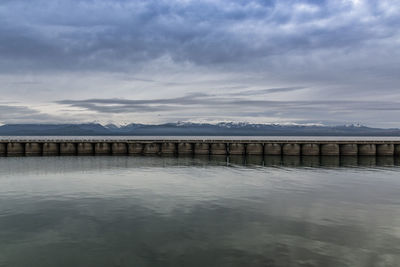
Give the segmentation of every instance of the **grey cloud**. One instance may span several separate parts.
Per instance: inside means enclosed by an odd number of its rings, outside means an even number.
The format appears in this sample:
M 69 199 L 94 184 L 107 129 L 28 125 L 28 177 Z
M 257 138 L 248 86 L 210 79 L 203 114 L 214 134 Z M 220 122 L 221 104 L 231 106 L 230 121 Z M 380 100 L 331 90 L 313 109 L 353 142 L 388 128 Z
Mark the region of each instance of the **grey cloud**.
M 212 116 L 223 118 L 233 115 L 237 119 L 251 117 L 312 121 L 360 121 L 366 124 L 383 123 L 394 124 L 398 115 L 400 72 L 400 53 L 398 47 L 400 32 L 399 0 L 378 0 L 362 1 L 310 0 L 255 0 L 245 1 L 223 0 L 208 1 L 152 0 L 82 0 L 78 1 L 60 0 L 56 1 L 38 0 L 5 0 L 0 2 L 0 79 L 9 74 L 17 79 L 8 78 L 1 89 L 5 99 L 22 101 L 15 92 L 32 92 L 43 102 L 66 98 L 65 94 L 56 91 L 73 92 L 70 97 L 76 100 L 59 100 L 58 104 L 98 114 L 151 113 L 158 112 L 166 118 Z M 45 83 L 20 82 L 19 77 L 28 73 L 45 81 L 47 77 L 58 77 L 59 86 Z M 71 82 L 73 88 L 69 89 L 68 77 L 76 77 L 91 73 L 91 79 Z M 25 115 L 10 112 L 2 117 L 21 118 Z M 162 98 L 159 93 L 172 91 L 169 99 Z M 76 118 L 87 118 L 86 113 L 77 111 Z M 138 91 L 144 99 L 132 100 Z M 297 101 L 291 97 L 292 93 L 302 96 Z M 271 93 L 276 101 L 265 100 Z M 186 94 L 194 91 L 202 91 L 197 94 Z M 96 94 L 96 90 L 110 92 Z M 119 99 L 111 99 L 114 93 Z M 103 99 L 88 99 L 95 96 Z
M 0 122 L 7 123 L 17 123 L 29 121 L 36 122 L 51 121 L 53 121 L 57 118 L 49 114 L 43 113 L 25 106 L 18 106 L 6 104 L 0 104 Z
M 375 117 L 380 114 L 387 114 L 386 121 L 392 123 L 393 119 L 400 114 L 400 103 L 387 101 L 386 102 L 366 101 L 282 101 L 254 100 L 235 97 L 220 96 L 201 94 L 193 94 L 184 97 L 165 99 L 136 100 L 118 99 L 99 99 L 77 100 L 65 100 L 57 102 L 60 104 L 82 108 L 101 113 L 131 113 L 144 114 L 150 112 L 157 112 L 161 111 L 172 116 L 181 113 L 193 119 L 206 116 L 213 117 L 262 117 L 275 116 L 286 118 L 298 119 L 302 121 L 317 121 L 336 122 L 349 120 L 352 121 L 358 121 L 363 118 L 366 114 Z M 386 120 L 382 119 L 382 123 Z
M 189 61 L 198 64 L 211 64 L 249 62 L 273 55 L 300 53 L 322 49 L 344 49 L 357 47 L 363 43 L 392 37 L 397 34 L 400 21 L 398 17 L 384 14 L 377 1 L 369 1 L 365 4 L 372 22 L 366 22 L 357 17 L 345 19 L 350 6 L 336 1 L 250 1 L 242 2 L 223 0 L 211 2 L 207 1 L 118 1 L 112 0 L 88 1 L 72 1 L 63 0 L 52 3 L 41 0 L 2 1 L 0 14 L 4 23 L 0 27 L 0 58 L 16 61 L 17 66 L 36 64 L 39 68 L 84 69 L 106 68 L 130 65 L 168 55 L 178 61 Z M 313 11 L 302 11 L 298 4 L 308 5 Z M 333 22 L 326 26 L 322 26 L 325 19 Z M 343 17 L 342 21 L 335 21 Z
M 229 95 L 236 96 L 244 96 L 259 95 L 263 95 L 275 93 L 283 93 L 296 91 L 305 89 L 308 87 L 284 87 L 282 88 L 274 88 L 255 90 L 250 90 L 242 91 L 234 93 L 230 93 Z

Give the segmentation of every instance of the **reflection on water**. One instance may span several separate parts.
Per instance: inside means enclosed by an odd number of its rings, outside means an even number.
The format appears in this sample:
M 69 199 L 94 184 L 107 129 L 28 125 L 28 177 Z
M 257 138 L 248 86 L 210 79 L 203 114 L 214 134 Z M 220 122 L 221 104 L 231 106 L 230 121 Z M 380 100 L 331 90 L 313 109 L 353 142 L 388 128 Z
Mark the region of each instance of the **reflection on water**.
M 399 162 L 397 158 L 353 157 L 252 157 L 230 156 L 192 157 L 78 157 L 0 158 L 0 266 L 232 266 L 400 266 L 400 173 Z

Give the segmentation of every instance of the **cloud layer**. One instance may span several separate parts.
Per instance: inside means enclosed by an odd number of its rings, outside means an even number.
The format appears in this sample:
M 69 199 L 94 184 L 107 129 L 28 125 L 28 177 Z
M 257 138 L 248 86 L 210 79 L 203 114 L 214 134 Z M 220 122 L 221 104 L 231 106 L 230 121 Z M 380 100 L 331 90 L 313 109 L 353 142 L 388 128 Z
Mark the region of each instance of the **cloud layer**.
M 39 0 L 4 0 L 0 4 L 0 90 L 4 99 L 33 109 L 42 114 L 84 120 L 132 121 L 132 113 L 139 122 L 171 121 L 178 118 L 179 108 L 190 109 L 186 120 L 215 119 L 248 120 L 251 116 L 262 122 L 293 121 L 348 123 L 355 122 L 386 127 L 400 127 L 395 118 L 400 114 L 395 105 L 400 101 L 400 0 L 334 0 L 272 1 L 260 0 L 246 1 L 220 0 L 209 1 L 173 0 L 166 1 L 110 0 L 49 1 Z M 13 121 L 16 117 L 10 113 L 1 122 Z M 220 114 L 215 113 L 218 105 L 224 108 Z M 119 103 L 109 104 L 116 97 Z

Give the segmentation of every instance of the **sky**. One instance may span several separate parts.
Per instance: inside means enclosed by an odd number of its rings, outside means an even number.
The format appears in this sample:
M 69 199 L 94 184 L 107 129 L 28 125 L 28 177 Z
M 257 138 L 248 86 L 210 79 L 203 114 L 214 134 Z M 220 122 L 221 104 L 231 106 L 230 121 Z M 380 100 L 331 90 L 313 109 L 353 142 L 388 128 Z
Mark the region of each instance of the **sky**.
M 180 121 L 213 123 L 225 121 L 261 123 L 344 125 L 355 124 L 386 128 L 400 128 L 400 0 L 247 0 L 145 0 L 0 0 L 0 124 L 15 123 L 82 123 L 93 122 L 122 124 L 135 123 L 157 124 Z

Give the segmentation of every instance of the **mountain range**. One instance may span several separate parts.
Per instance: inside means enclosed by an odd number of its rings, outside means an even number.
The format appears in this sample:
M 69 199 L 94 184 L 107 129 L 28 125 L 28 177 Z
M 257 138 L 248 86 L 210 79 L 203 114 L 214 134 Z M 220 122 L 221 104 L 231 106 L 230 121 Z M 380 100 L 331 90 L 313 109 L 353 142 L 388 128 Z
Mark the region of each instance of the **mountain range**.
M 118 136 L 400 136 L 400 129 L 388 129 L 374 128 L 357 125 L 331 126 L 309 125 L 290 125 L 268 124 L 258 124 L 242 123 L 224 122 L 215 124 L 201 123 L 169 123 L 154 125 L 134 123 L 122 126 L 118 126 L 113 124 L 104 125 L 97 123 L 75 124 L 7 124 L 0 126 L 0 135 L 5 136 L 92 136 L 111 135 Z

